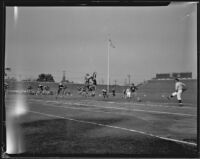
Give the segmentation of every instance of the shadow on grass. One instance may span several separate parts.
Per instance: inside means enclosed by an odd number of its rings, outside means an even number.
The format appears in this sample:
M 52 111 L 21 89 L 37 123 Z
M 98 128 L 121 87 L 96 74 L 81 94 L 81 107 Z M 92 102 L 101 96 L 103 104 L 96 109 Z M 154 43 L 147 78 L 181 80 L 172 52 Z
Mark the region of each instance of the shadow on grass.
M 126 133 L 126 135 L 113 136 L 111 132 L 110 135 L 103 135 L 99 138 L 91 137 L 91 132 L 95 132 L 99 129 L 106 128 L 101 126 L 90 124 L 85 124 L 62 119 L 54 119 L 52 120 L 43 120 L 26 123 L 22 124 L 25 139 L 26 153 L 22 155 L 39 156 L 43 155 L 52 156 L 58 156 L 62 155 L 67 156 L 89 156 L 93 155 L 102 156 L 140 156 L 163 156 L 182 157 L 195 156 L 197 152 L 195 147 L 159 139 L 135 133 L 109 128 L 105 129 L 112 129 L 112 131 L 122 131 L 118 133 Z M 121 121 L 118 119 L 115 119 L 107 121 L 105 120 L 98 121 L 98 123 L 109 123 L 110 125 Z M 104 130 L 99 132 L 104 133 Z

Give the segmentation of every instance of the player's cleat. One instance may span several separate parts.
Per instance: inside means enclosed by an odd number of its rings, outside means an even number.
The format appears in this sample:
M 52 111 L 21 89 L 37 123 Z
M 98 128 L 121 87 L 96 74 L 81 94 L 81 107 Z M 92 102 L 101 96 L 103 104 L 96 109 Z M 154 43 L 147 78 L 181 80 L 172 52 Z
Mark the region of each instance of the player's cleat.
M 142 101 L 138 96 L 137 98 L 137 102 L 141 102 Z
M 179 103 L 179 106 L 183 106 L 183 103 Z

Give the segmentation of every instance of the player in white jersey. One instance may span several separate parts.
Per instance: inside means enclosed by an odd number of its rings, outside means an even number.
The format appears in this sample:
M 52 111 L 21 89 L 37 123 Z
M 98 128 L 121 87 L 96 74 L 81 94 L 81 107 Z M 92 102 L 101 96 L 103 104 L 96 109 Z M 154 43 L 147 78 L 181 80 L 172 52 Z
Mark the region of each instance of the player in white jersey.
M 167 98 L 169 99 L 175 97 L 173 96 L 177 96 L 177 99 L 179 103 L 179 105 L 182 105 L 182 94 L 185 90 L 186 92 L 186 86 L 182 81 L 181 83 L 177 77 L 175 80 L 175 92 L 174 92 Z
M 131 98 L 131 90 L 132 89 L 128 88 L 126 90 L 126 98 L 130 98 L 129 99 Z

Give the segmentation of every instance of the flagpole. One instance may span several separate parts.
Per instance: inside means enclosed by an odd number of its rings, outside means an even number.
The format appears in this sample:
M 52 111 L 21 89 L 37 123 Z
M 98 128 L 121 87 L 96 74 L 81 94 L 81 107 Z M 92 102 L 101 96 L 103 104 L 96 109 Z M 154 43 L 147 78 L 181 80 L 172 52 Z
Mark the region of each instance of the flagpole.
M 108 40 L 108 61 L 107 65 L 108 63 L 107 70 L 108 68 L 107 73 L 108 73 L 107 76 L 107 91 L 109 94 L 109 68 L 110 70 L 109 65 L 110 65 L 109 62 L 109 57 L 110 51 L 110 47 L 109 38 Z

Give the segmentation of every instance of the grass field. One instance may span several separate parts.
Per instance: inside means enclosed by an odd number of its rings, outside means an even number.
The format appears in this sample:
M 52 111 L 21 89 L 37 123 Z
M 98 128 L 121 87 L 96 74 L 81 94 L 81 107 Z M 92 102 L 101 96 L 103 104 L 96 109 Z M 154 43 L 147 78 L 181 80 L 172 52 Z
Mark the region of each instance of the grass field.
M 47 96 L 37 96 L 8 92 L 6 99 L 6 113 L 13 109 L 16 105 L 19 96 L 23 96 L 23 103 L 27 109 L 26 113 L 17 118 L 23 135 L 23 139 L 25 151 L 22 155 L 29 156 L 38 156 L 42 155 L 53 156 L 61 155 L 68 156 L 143 156 L 185 157 L 189 157 L 197 155 L 197 109 L 196 96 L 195 92 L 186 98 L 183 106 L 179 107 L 176 100 L 169 101 L 165 98 L 161 98 L 158 91 L 151 93 L 151 85 L 138 90 L 137 96 L 141 97 L 142 101 L 138 102 L 134 99 L 129 100 L 123 99 L 119 92 L 115 98 L 111 96 L 107 100 L 100 96 L 86 98 L 75 94 L 61 98 L 57 98 L 53 95 Z M 166 92 L 164 91 L 161 93 L 167 93 L 172 91 L 168 89 Z M 144 90 L 148 88 L 149 92 Z

